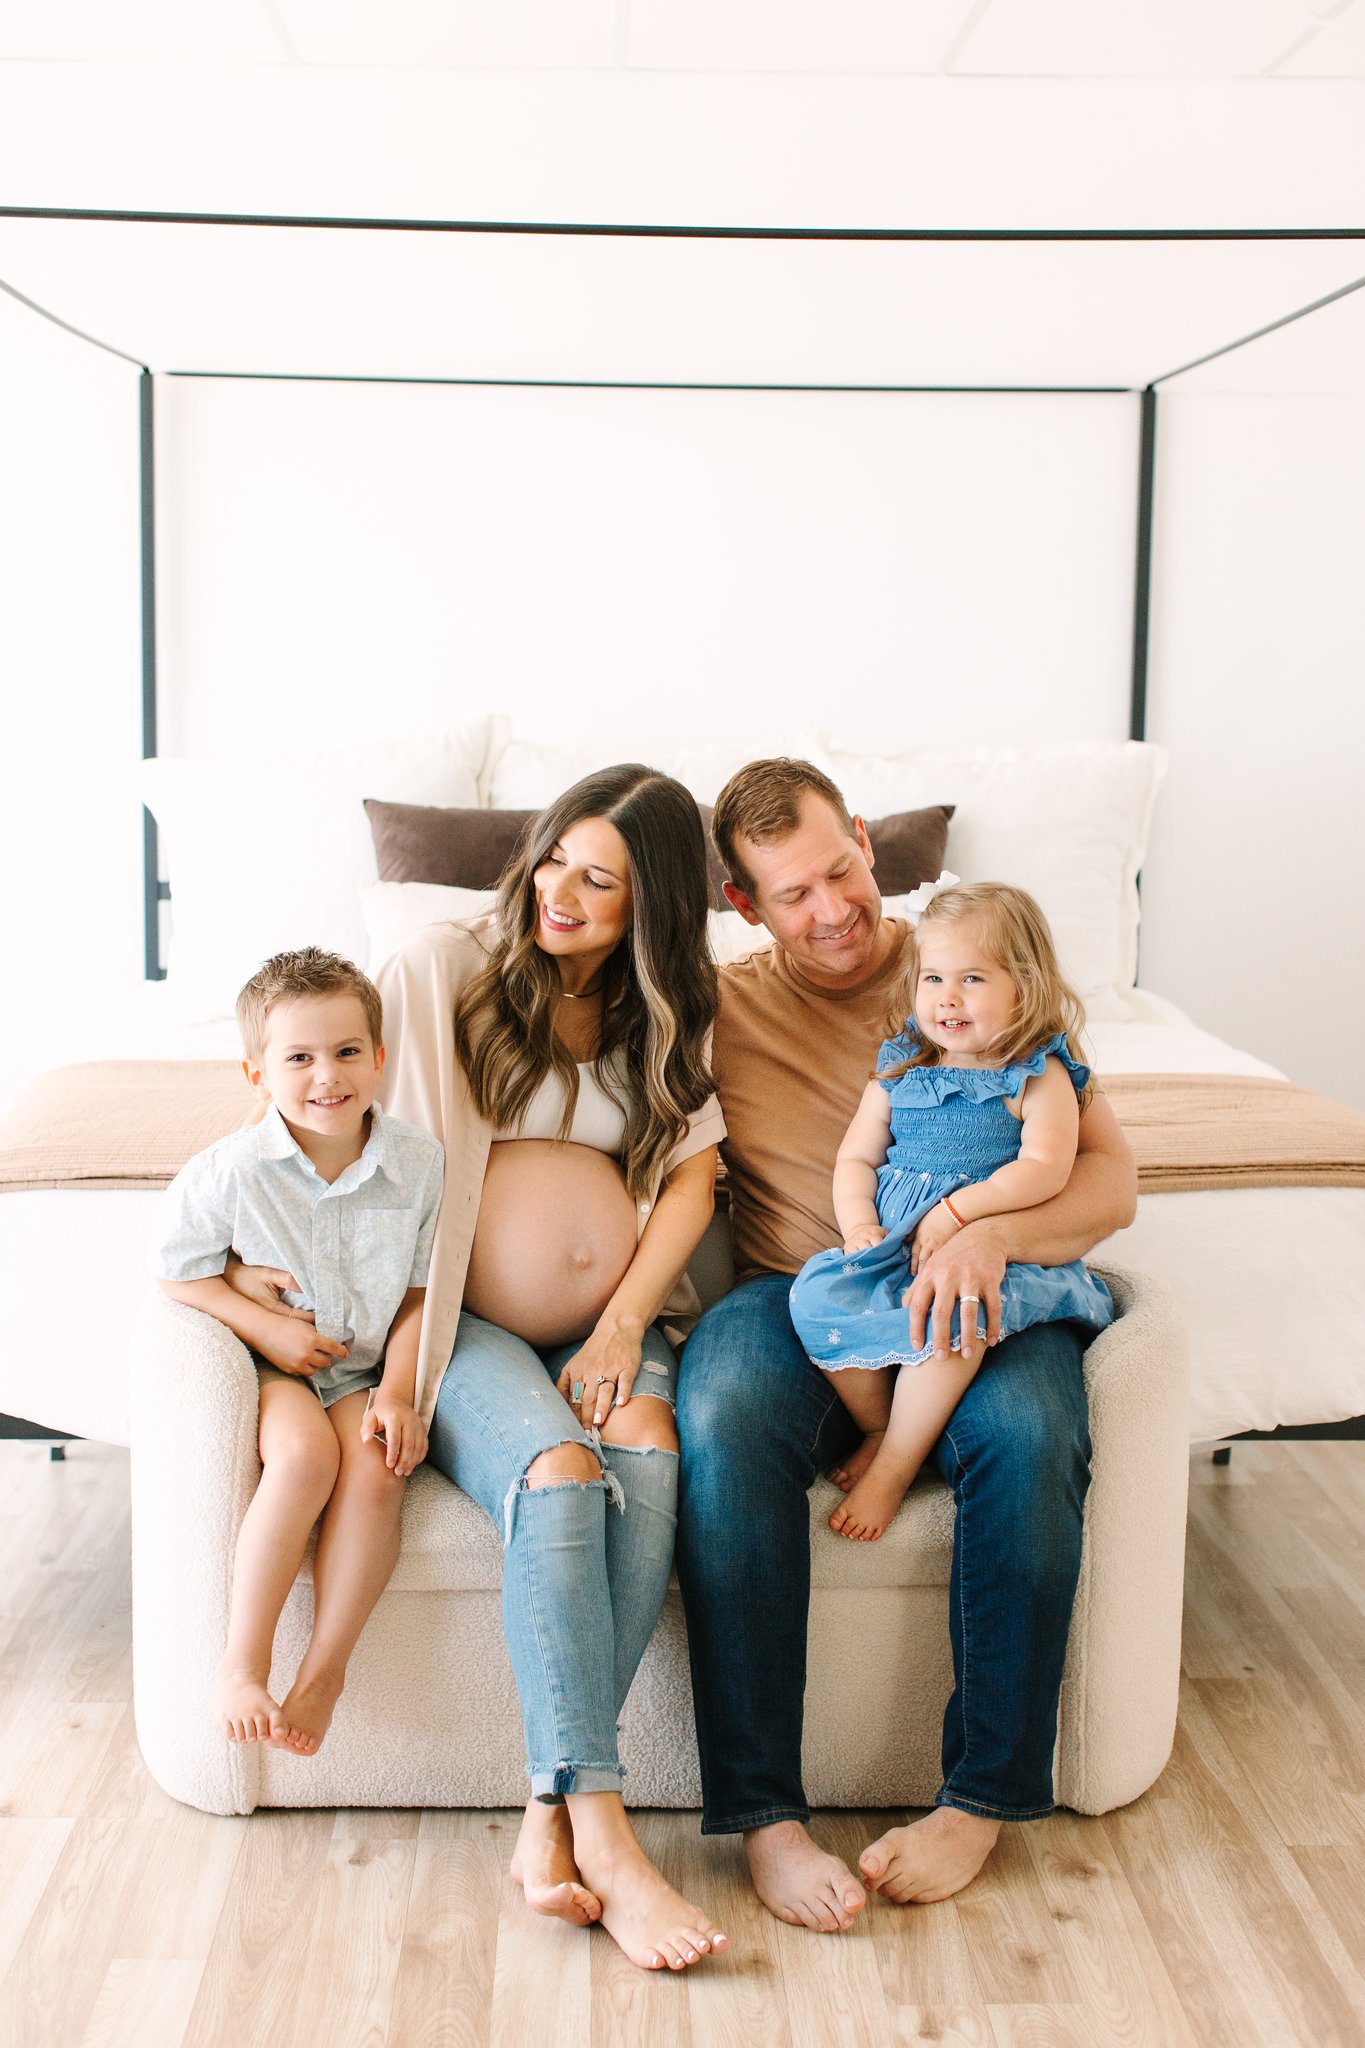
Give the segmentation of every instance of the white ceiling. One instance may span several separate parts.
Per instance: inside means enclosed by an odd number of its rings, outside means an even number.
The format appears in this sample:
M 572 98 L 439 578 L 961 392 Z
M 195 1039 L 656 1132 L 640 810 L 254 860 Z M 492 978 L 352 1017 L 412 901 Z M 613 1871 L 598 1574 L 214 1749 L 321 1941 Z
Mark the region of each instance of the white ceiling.
M 0 0 L 0 62 L 232 66 L 481 68 L 1161 79 L 1311 78 L 1365 78 L 1365 0 L 1063 0 L 721 0 L 387 0 L 136 0 Z

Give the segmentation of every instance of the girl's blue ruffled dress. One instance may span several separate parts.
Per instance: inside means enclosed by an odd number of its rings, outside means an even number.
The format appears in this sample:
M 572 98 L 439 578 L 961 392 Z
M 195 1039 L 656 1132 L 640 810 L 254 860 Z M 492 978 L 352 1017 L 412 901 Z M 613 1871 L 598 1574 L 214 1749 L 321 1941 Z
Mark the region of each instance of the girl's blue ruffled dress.
M 910 1283 L 910 1246 L 916 1225 L 944 1195 L 983 1179 L 1019 1155 L 1023 1125 L 1007 1106 L 1052 1055 L 1064 1061 L 1078 1093 L 1088 1084 L 1091 1071 L 1072 1057 L 1063 1035 L 1024 1059 L 997 1068 L 913 1067 L 896 1079 L 880 1078 L 918 1049 L 913 1019 L 879 1051 L 876 1074 L 891 1097 L 891 1142 L 886 1163 L 877 1173 L 876 1207 L 887 1236 L 878 1245 L 847 1256 L 838 1247 L 810 1258 L 792 1286 L 791 1319 L 811 1361 L 826 1369 L 918 1364 L 932 1355 L 933 1343 L 910 1349 L 908 1313 L 900 1299 Z M 1001 1285 L 1001 1335 L 1008 1336 L 1042 1321 L 1075 1320 L 1101 1330 L 1115 1318 L 1109 1291 L 1079 1260 L 1057 1267 L 1010 1263 Z M 959 1310 L 953 1309 L 952 1345 L 960 1341 Z

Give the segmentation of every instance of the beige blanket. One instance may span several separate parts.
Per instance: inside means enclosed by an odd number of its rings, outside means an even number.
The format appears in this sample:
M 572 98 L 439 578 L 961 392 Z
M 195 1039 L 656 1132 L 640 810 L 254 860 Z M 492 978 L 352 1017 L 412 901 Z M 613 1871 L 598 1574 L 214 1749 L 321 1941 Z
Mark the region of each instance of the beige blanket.
M 100 1062 L 56 1070 L 34 1080 L 0 1121 L 0 1189 L 80 1188 L 163 1188 L 189 1156 L 252 1119 L 257 1109 L 236 1062 Z M 1255 1186 L 1326 1185 L 1365 1187 L 1365 1116 L 1283 1081 L 1228 1076 L 1122 1075 L 1102 1083 L 1134 1148 L 1143 1192 Z
M 258 1108 L 237 1062 L 123 1061 L 85 1064 L 54 1070 L 37 1077 L 0 1118 L 0 1190 L 76 1187 L 94 1189 L 164 1188 L 188 1158 L 255 1117 Z
M 1135 1153 L 1141 1192 L 1304 1185 L 1365 1187 L 1365 1115 L 1282 1080 L 1218 1075 L 1114 1075 L 1101 1082 Z

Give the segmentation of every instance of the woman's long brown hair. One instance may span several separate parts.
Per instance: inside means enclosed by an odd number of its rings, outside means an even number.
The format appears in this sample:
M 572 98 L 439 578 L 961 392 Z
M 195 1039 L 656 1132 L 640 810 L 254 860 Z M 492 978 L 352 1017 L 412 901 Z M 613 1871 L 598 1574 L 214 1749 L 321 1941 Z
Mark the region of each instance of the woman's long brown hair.
M 548 1072 L 558 1075 L 566 1096 L 560 1138 L 568 1138 L 577 1101 L 579 1071 L 553 1028 L 562 990 L 558 965 L 535 941 L 539 922 L 533 876 L 571 826 L 587 818 L 603 818 L 618 830 L 626 847 L 632 906 L 631 925 L 606 962 L 601 1039 L 595 1065 L 598 1080 L 625 1113 L 626 1137 L 622 1165 L 628 1190 L 638 1199 L 651 1189 L 667 1156 L 713 1088 L 704 1046 L 715 1012 L 718 987 L 706 940 L 707 888 L 703 830 L 696 803 L 682 784 L 642 764 L 623 764 L 586 776 L 533 820 L 500 880 L 489 961 L 456 1000 L 455 1046 L 480 1115 L 497 1129 L 515 1128 Z

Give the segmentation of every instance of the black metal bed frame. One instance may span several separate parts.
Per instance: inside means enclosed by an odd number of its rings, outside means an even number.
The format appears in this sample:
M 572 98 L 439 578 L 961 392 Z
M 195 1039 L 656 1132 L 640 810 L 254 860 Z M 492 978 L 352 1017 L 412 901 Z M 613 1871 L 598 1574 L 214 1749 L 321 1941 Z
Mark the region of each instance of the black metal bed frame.
M 0 218 L 101 222 L 130 224 L 507 236 L 841 243 L 1132 243 L 1365 241 L 1365 228 L 1010 229 L 765 227 L 274 215 L 118 209 L 53 208 L 0 205 Z M 488 388 L 550 388 L 952 395 L 1131 395 L 1140 398 L 1137 519 L 1129 738 L 1145 738 L 1158 393 L 1160 386 L 1365 288 L 1363 276 L 1199 357 L 1152 377 L 1145 386 L 1063 385 L 870 385 L 601 380 L 455 378 L 183 370 L 161 372 L 168 377 L 235 381 L 381 383 Z M 157 694 L 154 374 L 148 364 L 77 328 L 1 279 L 0 290 L 65 331 L 139 369 L 140 547 L 143 759 L 157 752 Z M 160 879 L 157 827 L 152 813 L 143 807 L 144 978 L 162 980 L 160 905 L 169 899 L 169 885 Z M 1365 1439 L 1365 1416 L 1338 1422 L 1242 1432 L 1238 1440 Z M 0 1415 L 0 1437 L 53 1435 Z M 1227 1444 L 1214 1453 L 1216 1462 L 1227 1463 Z

